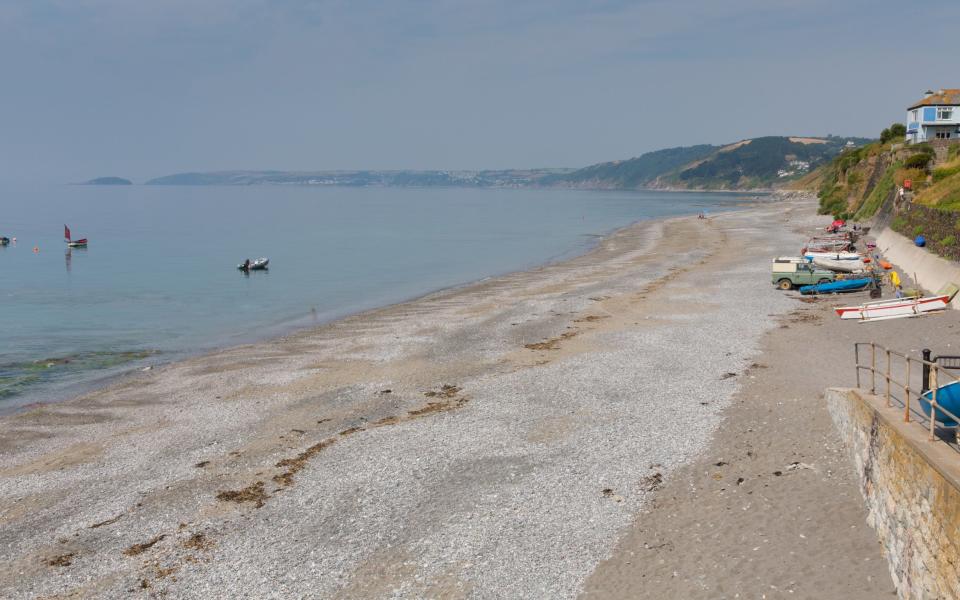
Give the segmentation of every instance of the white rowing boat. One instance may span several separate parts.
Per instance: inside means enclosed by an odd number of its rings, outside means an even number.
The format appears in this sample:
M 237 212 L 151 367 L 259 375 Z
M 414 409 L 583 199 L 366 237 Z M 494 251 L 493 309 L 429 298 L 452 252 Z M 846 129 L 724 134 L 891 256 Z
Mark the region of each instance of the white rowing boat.
M 816 257 L 812 259 L 813 264 L 822 268 L 837 272 L 854 273 L 858 273 L 865 270 L 865 266 L 862 260 L 838 260 L 827 258 Z
M 803 257 L 812 260 L 816 258 L 823 258 L 833 260 L 862 260 L 859 254 L 852 252 L 822 252 L 808 251 L 803 254 Z
M 918 316 L 926 313 L 945 309 L 950 301 L 949 295 L 937 295 L 939 296 L 902 298 L 870 302 L 857 306 L 839 307 L 835 309 L 841 319 L 857 319 L 861 321 L 871 321 Z

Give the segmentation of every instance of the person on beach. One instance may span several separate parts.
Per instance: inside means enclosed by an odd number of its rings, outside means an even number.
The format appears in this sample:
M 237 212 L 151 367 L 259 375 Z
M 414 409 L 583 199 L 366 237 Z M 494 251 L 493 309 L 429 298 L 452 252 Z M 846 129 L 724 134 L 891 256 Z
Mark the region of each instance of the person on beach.
M 903 298 L 901 280 L 899 274 L 895 270 L 890 272 L 890 281 L 895 291 L 896 298 Z

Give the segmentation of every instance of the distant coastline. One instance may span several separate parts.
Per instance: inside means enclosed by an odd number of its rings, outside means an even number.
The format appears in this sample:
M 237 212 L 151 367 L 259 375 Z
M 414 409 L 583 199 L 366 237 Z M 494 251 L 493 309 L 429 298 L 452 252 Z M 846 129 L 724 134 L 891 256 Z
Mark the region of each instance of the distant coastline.
M 722 146 L 709 145 L 669 148 L 646 153 L 634 158 L 600 163 L 581 168 L 559 168 L 464 170 L 339 170 L 317 171 L 241 170 L 177 173 L 148 180 L 145 185 L 295 185 L 368 187 L 548 188 L 598 190 L 732 191 L 768 191 L 804 181 L 819 168 L 843 152 L 868 142 L 866 138 L 826 137 L 769 136 L 742 140 Z

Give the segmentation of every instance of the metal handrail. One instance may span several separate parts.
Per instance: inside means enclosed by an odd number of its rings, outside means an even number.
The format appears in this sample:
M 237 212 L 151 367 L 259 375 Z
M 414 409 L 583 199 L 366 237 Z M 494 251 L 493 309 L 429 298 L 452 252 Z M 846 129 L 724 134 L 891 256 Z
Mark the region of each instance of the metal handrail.
M 955 382 L 960 379 L 934 361 L 914 357 L 879 345 L 873 342 L 854 342 L 856 368 L 857 387 L 862 389 L 861 380 L 861 370 L 867 370 L 871 373 L 870 393 L 876 396 L 876 381 L 878 374 L 885 382 L 884 394 L 887 408 L 892 407 L 891 383 L 903 389 L 904 397 L 904 422 L 911 423 L 911 389 L 910 384 L 912 363 L 917 363 L 929 370 L 929 381 L 930 399 L 926 400 L 930 405 L 929 430 L 929 441 L 936 441 L 935 427 L 938 413 L 944 414 L 960 424 L 960 417 L 938 404 L 937 399 L 940 375 L 944 374 Z M 901 383 L 892 374 L 892 357 L 904 359 L 906 372 L 905 381 Z M 860 346 L 870 347 L 870 365 L 860 363 Z M 886 355 L 885 368 L 881 371 L 877 366 L 878 350 Z M 957 441 L 960 442 L 960 427 L 956 432 Z M 924 391 L 917 395 L 918 403 Z

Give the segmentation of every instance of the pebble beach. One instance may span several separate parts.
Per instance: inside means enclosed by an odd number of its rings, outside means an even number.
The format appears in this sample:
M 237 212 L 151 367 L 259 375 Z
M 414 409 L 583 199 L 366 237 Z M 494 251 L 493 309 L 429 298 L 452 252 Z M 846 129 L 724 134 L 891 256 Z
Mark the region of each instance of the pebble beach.
M 657 495 L 689 479 L 691 465 L 714 458 L 746 386 L 763 384 L 771 333 L 799 308 L 796 299 L 770 286 L 769 257 L 795 253 L 805 238 L 798 224 L 814 223 L 815 199 L 798 193 L 779 193 L 740 210 L 714 215 L 641 222 L 615 232 L 583 256 L 361 314 L 271 341 L 237 347 L 128 376 L 103 390 L 0 418 L 0 595 L 9 598 L 130 597 L 221 598 L 503 598 L 656 597 L 668 583 L 646 586 L 647 573 L 669 580 L 671 571 L 650 563 L 643 573 L 631 569 L 631 554 L 648 541 L 634 533 L 653 506 L 666 506 L 658 522 L 667 522 L 671 506 Z M 855 590 L 867 598 L 892 589 L 876 541 L 865 525 L 831 553 L 868 558 L 849 567 L 867 574 Z M 835 508 L 843 525 L 862 523 L 866 516 L 849 474 L 839 466 L 820 494 L 844 491 Z M 756 589 L 702 585 L 675 597 L 762 597 Z M 775 438 L 795 429 L 780 420 L 767 432 Z M 786 362 L 790 344 L 781 344 L 778 355 Z M 706 519 L 725 520 L 723 509 Z

